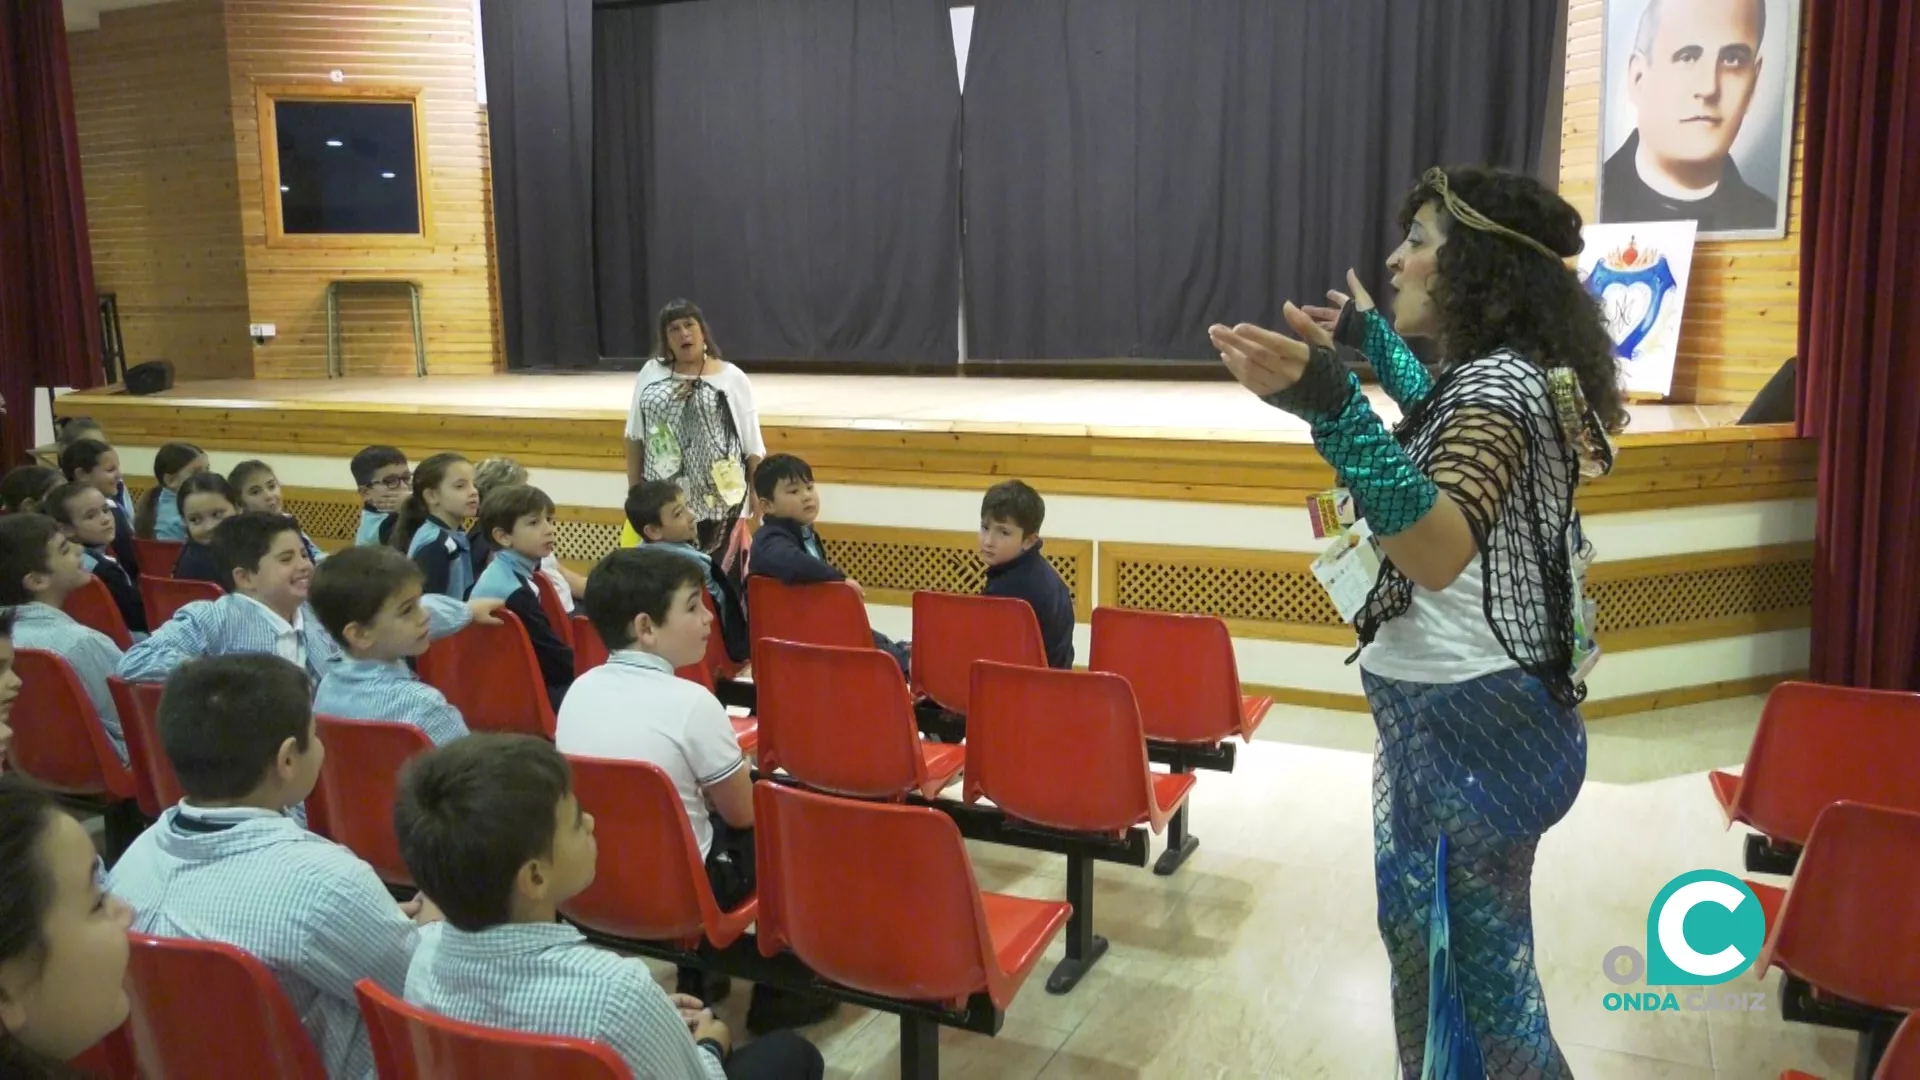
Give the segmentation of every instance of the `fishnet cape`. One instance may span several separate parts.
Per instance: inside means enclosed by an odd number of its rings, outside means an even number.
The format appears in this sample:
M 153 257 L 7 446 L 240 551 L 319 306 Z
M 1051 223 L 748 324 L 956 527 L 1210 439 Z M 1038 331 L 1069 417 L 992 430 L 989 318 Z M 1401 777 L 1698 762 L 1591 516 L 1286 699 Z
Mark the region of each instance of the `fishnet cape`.
M 647 385 L 638 392 L 643 438 L 663 424 L 678 444 L 680 459 L 677 470 L 661 469 L 651 452 L 646 459 L 646 479 L 674 481 L 686 494 L 689 508 L 697 521 L 725 520 L 739 507 L 739 501 L 729 502 L 715 486 L 712 467 L 720 461 L 744 461 L 741 444 L 726 393 L 704 379 L 672 377 Z
M 1395 428 L 1393 434 L 1414 465 L 1459 506 L 1471 529 L 1483 563 L 1485 615 L 1497 640 L 1521 669 L 1539 679 L 1558 703 L 1576 705 L 1586 693 L 1571 678 L 1573 647 L 1573 581 L 1568 539 L 1580 463 L 1556 419 L 1547 372 L 1516 352 L 1502 351 L 1449 368 Z M 1361 645 L 1370 643 L 1385 623 L 1409 610 L 1414 584 L 1388 560 L 1355 624 Z

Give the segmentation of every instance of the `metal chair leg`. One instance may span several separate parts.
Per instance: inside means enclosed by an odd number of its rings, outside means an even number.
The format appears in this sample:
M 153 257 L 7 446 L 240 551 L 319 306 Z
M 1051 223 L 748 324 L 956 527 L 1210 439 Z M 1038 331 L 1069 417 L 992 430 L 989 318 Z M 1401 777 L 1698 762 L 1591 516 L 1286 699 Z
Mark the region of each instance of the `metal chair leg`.
M 1068 901 L 1072 908 L 1065 935 L 1066 955 L 1049 976 L 1045 989 L 1052 994 L 1069 993 L 1108 949 L 1108 940 L 1093 933 L 1093 906 L 1094 864 L 1092 859 L 1084 855 L 1068 855 Z

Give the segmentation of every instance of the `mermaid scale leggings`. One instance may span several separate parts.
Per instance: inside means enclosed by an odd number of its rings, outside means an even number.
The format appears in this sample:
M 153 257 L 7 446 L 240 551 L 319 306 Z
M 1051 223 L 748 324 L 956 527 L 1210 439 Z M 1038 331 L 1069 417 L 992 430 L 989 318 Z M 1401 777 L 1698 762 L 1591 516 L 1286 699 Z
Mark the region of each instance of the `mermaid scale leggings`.
M 1584 729 L 1576 711 L 1553 703 L 1537 679 L 1510 670 L 1460 684 L 1428 685 L 1362 675 L 1378 729 L 1374 792 L 1378 920 L 1393 971 L 1392 998 L 1401 1068 L 1405 1080 L 1567 1079 L 1572 1075 L 1551 1033 L 1533 952 L 1529 882 L 1539 837 L 1570 808 L 1586 771 Z M 1447 838 L 1445 898 L 1435 905 L 1436 849 L 1441 834 Z M 1452 969 L 1432 979 L 1430 951 L 1444 946 Z M 1432 1042 L 1455 1052 L 1428 1054 L 1430 1017 L 1436 1021 Z

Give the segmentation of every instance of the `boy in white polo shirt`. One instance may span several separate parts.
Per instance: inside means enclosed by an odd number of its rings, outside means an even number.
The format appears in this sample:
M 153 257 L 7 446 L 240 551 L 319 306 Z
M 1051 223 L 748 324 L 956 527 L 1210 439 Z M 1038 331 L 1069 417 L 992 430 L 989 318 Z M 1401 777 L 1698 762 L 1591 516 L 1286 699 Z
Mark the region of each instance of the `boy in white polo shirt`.
M 608 662 L 577 679 L 558 713 L 555 741 L 562 754 L 651 762 L 676 782 L 719 905 L 731 909 L 754 891 L 752 776 L 724 708 L 711 691 L 675 675 L 675 669 L 698 662 L 704 655 L 713 619 L 702 598 L 705 586 L 700 565 L 668 550 L 644 548 L 615 550 L 590 573 L 582 607 L 611 652 Z M 756 987 L 746 1023 L 754 1033 L 813 1022 L 832 1012 L 833 1002 L 770 992 L 771 988 Z M 679 990 L 713 1004 L 728 991 L 724 976 L 704 986 L 698 969 L 681 970 Z

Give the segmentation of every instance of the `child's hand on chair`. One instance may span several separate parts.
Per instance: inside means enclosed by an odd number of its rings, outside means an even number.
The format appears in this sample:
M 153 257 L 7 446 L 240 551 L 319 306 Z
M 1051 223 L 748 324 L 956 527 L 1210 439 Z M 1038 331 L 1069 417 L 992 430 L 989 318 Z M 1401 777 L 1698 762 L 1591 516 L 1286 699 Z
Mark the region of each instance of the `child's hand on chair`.
M 505 601 L 497 598 L 471 599 L 468 604 L 474 622 L 486 625 L 501 625 L 501 620 L 492 613 L 504 606 Z

